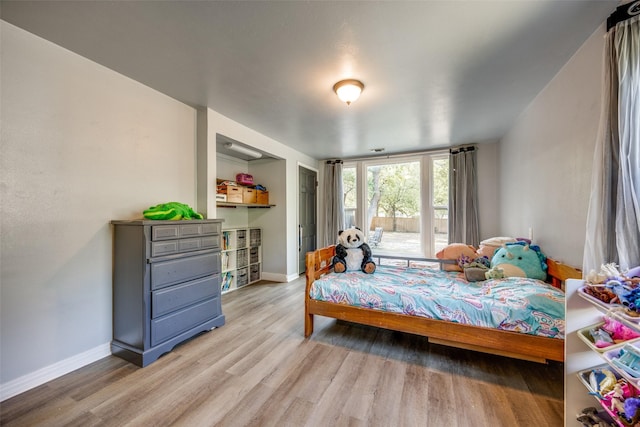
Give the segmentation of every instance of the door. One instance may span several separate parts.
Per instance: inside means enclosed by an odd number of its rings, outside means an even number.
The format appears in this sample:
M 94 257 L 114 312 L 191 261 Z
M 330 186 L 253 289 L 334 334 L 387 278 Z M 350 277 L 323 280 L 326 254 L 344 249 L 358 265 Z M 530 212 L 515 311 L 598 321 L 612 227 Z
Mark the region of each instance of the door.
M 317 179 L 317 172 L 299 166 L 299 210 L 298 215 L 299 219 L 298 232 L 298 270 L 299 274 L 305 272 L 305 257 L 307 252 L 312 251 L 316 249 L 317 235 L 316 201 Z

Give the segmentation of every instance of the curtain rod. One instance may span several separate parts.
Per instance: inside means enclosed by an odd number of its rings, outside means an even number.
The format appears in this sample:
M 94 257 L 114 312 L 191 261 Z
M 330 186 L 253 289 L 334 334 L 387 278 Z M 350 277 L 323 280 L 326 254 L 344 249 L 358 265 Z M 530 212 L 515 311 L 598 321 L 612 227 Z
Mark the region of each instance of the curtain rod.
M 383 159 L 387 159 L 403 157 L 441 152 L 442 153 L 447 153 L 448 148 L 438 148 L 440 149 L 435 149 L 412 152 L 401 153 L 382 155 L 375 155 L 363 157 L 357 157 L 345 158 L 342 160 L 346 162 L 357 161 L 361 161 Z M 329 162 L 329 160 L 326 161 Z
M 625 4 L 618 7 L 616 9 L 607 19 L 607 32 L 617 24 L 640 14 L 640 1 L 636 1 L 634 2 Z
M 450 154 L 455 154 L 474 151 L 476 150 L 476 147 L 474 146 L 463 146 L 461 147 L 454 147 L 449 150 Z

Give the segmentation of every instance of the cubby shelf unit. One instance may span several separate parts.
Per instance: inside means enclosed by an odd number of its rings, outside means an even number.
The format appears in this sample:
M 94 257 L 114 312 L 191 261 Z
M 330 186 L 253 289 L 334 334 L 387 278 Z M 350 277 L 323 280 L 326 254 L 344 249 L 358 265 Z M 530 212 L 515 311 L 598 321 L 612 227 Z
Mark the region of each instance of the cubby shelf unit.
M 223 293 L 231 291 L 256 282 L 261 280 L 261 276 L 262 268 L 261 263 L 262 229 L 248 227 L 247 228 L 229 229 L 222 231 L 222 241 L 221 262 L 222 266 L 221 289 Z

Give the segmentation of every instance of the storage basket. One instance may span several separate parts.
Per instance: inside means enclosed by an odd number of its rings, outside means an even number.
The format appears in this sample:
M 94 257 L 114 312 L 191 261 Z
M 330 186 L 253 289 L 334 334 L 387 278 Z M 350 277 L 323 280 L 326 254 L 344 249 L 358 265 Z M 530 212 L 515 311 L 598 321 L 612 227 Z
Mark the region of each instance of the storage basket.
M 242 187 L 226 185 L 217 185 L 217 194 L 221 194 L 226 195 L 226 201 L 236 203 L 243 203 L 243 194 Z
M 236 182 L 242 185 L 249 185 L 247 186 L 253 185 L 253 176 L 249 174 L 241 173 L 240 173 L 236 175 Z
M 257 200 L 256 194 L 256 190 L 255 189 L 243 187 L 243 203 L 248 204 L 255 204 Z
M 246 267 L 242 268 L 237 271 L 237 277 L 236 279 L 237 287 L 241 287 L 246 285 L 249 283 L 248 270 Z

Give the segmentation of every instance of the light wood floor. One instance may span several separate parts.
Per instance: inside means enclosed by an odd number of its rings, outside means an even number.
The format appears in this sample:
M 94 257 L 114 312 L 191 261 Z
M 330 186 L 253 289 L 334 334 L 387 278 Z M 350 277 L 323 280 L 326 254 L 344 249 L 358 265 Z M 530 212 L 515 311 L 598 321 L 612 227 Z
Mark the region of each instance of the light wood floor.
M 3 402 L 0 407 L 0 424 L 10 426 L 249 426 L 428 426 L 432 427 L 507 426 L 563 426 L 563 364 L 543 365 L 430 344 L 423 338 L 316 317 L 315 334 L 309 339 L 303 339 L 303 303 L 304 281 L 302 277 L 288 284 L 257 284 L 222 296 L 227 325 L 192 339 L 143 369 L 111 356 Z

